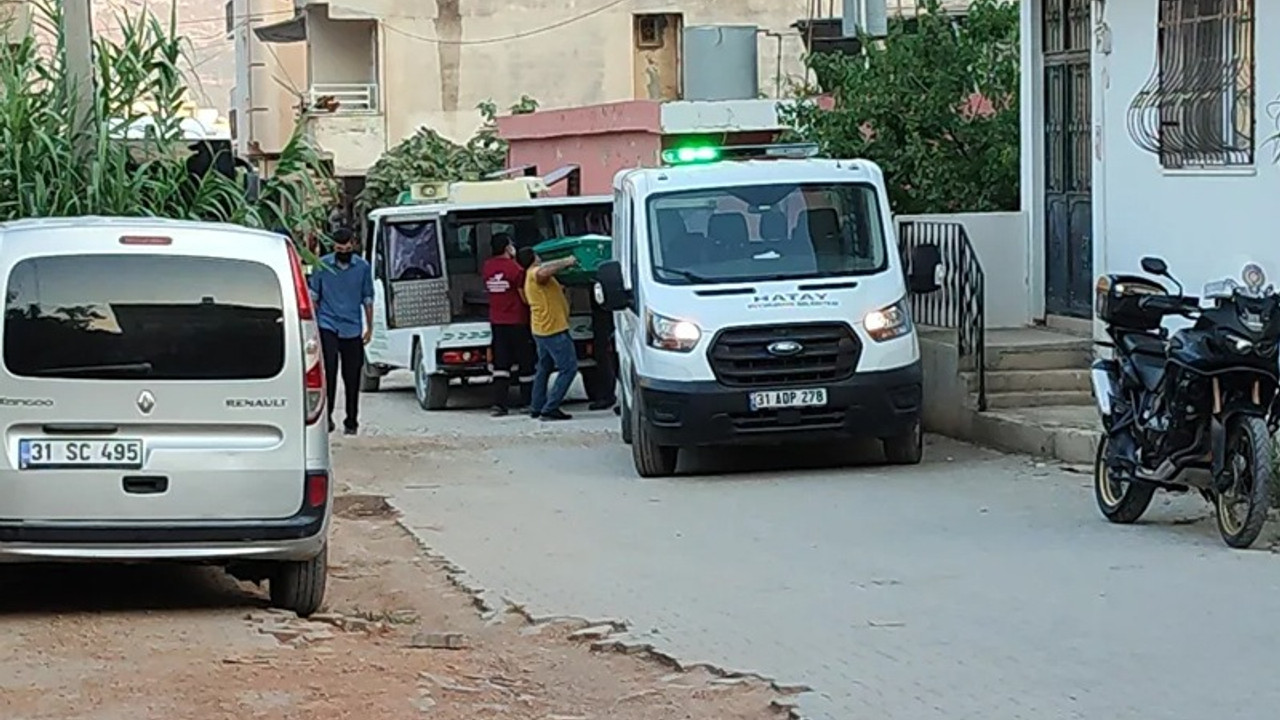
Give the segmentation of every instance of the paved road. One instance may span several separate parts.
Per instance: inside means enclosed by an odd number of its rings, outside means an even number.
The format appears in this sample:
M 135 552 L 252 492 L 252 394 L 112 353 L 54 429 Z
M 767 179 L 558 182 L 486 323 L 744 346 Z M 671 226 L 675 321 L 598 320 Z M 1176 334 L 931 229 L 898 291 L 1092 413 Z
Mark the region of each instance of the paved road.
M 1264 718 L 1280 705 L 1280 559 L 1268 552 L 1232 552 L 1222 546 L 1198 499 L 1159 500 L 1144 526 L 1110 527 L 1095 514 L 1086 476 L 931 437 L 927 462 L 917 468 L 821 468 L 824 458 L 716 454 L 693 459 L 697 475 L 646 482 L 634 477 L 628 450 L 612 435 L 617 420 L 599 412 L 551 429 L 522 418 L 491 419 L 478 412 L 422 413 L 407 390 L 390 390 L 365 399 L 366 421 L 372 434 L 431 434 L 445 445 L 421 457 L 419 477 L 383 479 L 419 535 L 492 591 L 525 602 L 536 613 L 625 618 L 670 654 L 808 685 L 800 710 L 813 720 L 987 720 Z

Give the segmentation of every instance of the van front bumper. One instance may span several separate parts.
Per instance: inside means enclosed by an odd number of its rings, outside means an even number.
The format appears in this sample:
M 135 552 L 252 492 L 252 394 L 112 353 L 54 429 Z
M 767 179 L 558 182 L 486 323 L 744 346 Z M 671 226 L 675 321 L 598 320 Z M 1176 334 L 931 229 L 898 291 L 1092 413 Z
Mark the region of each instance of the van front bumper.
M 887 371 L 859 372 L 844 381 L 812 384 L 827 389 L 828 402 L 824 407 L 751 412 L 748 397 L 754 391 L 790 388 L 731 388 L 714 381 L 682 382 L 640 379 L 637 390 L 646 428 L 658 445 L 679 447 L 821 441 L 849 438 L 888 438 L 904 433 L 920 420 L 922 405 L 922 372 L 920 362 Z

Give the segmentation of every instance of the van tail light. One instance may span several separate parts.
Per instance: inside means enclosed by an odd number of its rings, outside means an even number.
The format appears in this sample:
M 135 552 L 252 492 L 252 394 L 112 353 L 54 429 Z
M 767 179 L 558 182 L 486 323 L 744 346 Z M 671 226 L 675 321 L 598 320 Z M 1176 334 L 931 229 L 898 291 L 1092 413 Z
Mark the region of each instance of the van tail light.
M 315 312 L 312 297 L 306 276 L 302 269 L 301 259 L 291 241 L 286 241 L 289 256 L 295 295 L 299 317 L 303 320 L 315 320 Z
M 307 426 L 316 423 L 324 413 L 326 396 L 325 377 L 321 341 L 317 325 L 314 320 L 304 320 L 300 323 L 302 328 L 305 370 L 304 380 L 305 400 L 305 417 Z
M 291 241 L 286 243 L 289 257 L 303 344 L 304 373 L 305 417 L 307 425 L 315 424 L 324 413 L 326 389 L 321 338 L 315 319 L 315 310 L 307 279 L 302 269 L 301 259 Z
M 308 471 L 306 475 L 305 490 L 305 501 L 308 508 L 318 508 L 323 506 L 328 502 L 329 484 L 329 474 L 324 471 Z

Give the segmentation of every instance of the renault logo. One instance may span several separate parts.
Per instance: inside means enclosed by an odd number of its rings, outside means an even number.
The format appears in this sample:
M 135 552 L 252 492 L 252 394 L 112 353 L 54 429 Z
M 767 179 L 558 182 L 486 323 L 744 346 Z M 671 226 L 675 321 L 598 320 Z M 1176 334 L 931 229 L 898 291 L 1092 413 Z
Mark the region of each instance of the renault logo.
M 783 340 L 774 342 L 768 345 L 766 349 L 772 355 L 782 357 L 792 356 L 798 354 L 803 350 L 803 346 L 799 342 L 788 340 Z
M 155 406 L 156 402 L 153 394 L 149 391 L 144 390 L 139 396 L 136 404 L 141 413 L 145 415 L 151 413 Z

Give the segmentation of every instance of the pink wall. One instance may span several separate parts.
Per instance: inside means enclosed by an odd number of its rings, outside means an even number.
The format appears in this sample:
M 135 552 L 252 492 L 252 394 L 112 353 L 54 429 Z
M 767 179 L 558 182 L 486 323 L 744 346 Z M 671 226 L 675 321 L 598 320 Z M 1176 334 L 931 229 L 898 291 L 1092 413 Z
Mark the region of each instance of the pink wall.
M 509 143 L 507 167 L 535 165 L 541 175 L 545 175 L 562 166 L 576 164 L 582 167 L 582 194 L 612 194 L 612 179 L 622 169 L 656 166 L 663 143 L 660 101 L 636 100 L 565 109 L 545 110 L 527 114 L 506 116 L 497 118 L 499 135 Z M 775 134 L 771 132 L 737 133 L 736 141 L 741 144 L 776 142 Z M 832 98 L 823 96 L 815 99 L 819 106 L 829 110 L 835 105 Z M 566 189 L 560 184 L 550 194 L 563 195 Z
M 650 166 L 656 163 L 661 144 L 660 104 L 652 101 L 626 101 L 616 103 L 508 116 L 498 118 L 499 135 L 509 143 L 508 167 L 536 164 L 540 174 L 546 174 L 564 165 L 577 164 L 582 168 L 582 194 L 610 194 L 613 177 L 620 170 L 641 166 Z M 552 194 L 563 195 L 565 191 L 562 185 L 554 188 Z

